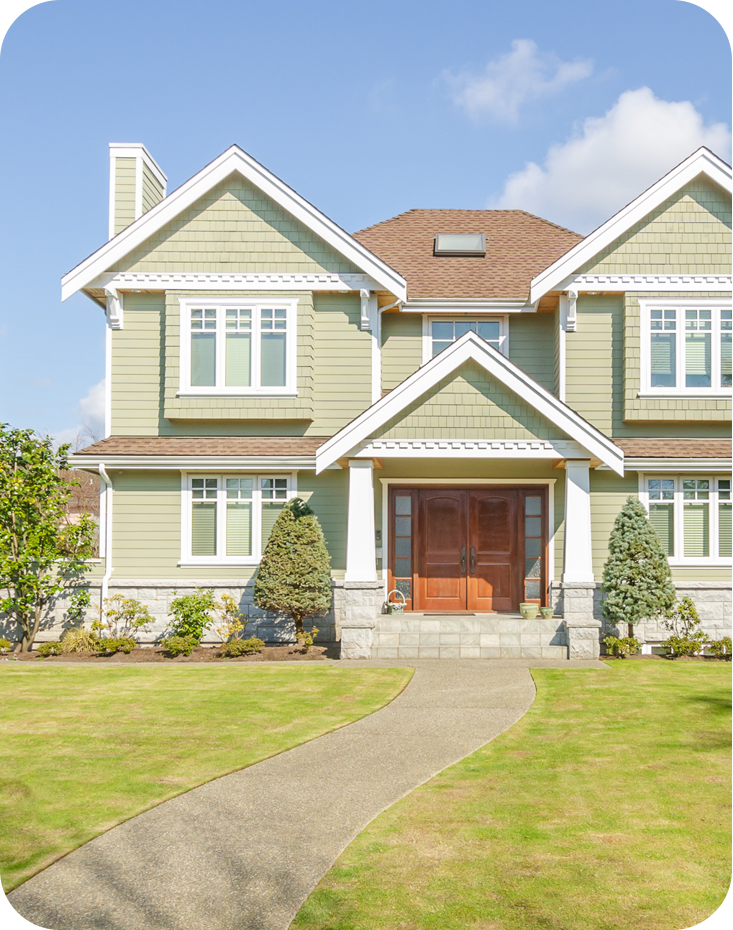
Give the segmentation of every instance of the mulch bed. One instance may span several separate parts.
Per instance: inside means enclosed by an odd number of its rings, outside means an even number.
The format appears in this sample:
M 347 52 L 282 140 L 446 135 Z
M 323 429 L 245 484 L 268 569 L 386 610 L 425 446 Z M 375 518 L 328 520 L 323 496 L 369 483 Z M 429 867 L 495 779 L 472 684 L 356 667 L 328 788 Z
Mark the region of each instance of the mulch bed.
M 46 663 L 130 664 L 141 664 L 158 663 L 179 664 L 209 662 L 220 662 L 229 664 L 245 662 L 290 661 L 316 661 L 325 659 L 338 658 L 338 644 L 313 645 L 306 654 L 300 647 L 292 644 L 266 646 L 260 653 L 249 656 L 226 658 L 222 656 L 219 646 L 196 646 L 190 656 L 169 657 L 163 648 L 155 647 L 142 647 L 133 649 L 129 655 L 119 652 L 110 656 L 87 652 L 81 653 L 68 653 L 41 659 L 36 652 L 16 654 L 18 661 L 36 661 Z M 12 654 L 2 657 L 14 661 Z

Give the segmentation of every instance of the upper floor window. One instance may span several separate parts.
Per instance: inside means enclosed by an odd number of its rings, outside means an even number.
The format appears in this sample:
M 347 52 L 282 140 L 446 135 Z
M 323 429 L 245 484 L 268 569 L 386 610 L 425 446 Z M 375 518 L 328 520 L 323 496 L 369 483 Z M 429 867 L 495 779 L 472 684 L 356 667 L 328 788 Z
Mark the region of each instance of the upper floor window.
M 295 372 L 296 342 L 295 327 L 296 301 L 249 302 L 245 301 L 207 301 L 181 300 L 181 392 L 186 393 L 240 394 L 278 394 L 295 392 Z
M 474 332 L 499 351 L 506 354 L 507 330 L 505 318 L 469 319 L 437 319 L 433 318 L 428 321 L 430 345 L 430 358 L 434 357 L 467 332 Z
M 212 475 L 188 477 L 184 488 L 182 560 L 198 562 L 241 562 L 254 564 L 260 560 L 275 522 L 287 500 L 294 496 L 294 477 L 287 475 Z
M 728 560 L 732 557 L 731 512 L 731 479 L 684 475 L 672 477 L 656 477 L 647 479 L 645 488 L 650 522 L 659 536 L 665 553 L 673 564 L 682 564 L 704 560 Z
M 725 392 L 732 386 L 732 312 L 729 307 L 710 301 L 688 301 L 682 300 L 673 305 L 659 301 L 642 301 L 642 391 L 650 394 L 702 396 Z

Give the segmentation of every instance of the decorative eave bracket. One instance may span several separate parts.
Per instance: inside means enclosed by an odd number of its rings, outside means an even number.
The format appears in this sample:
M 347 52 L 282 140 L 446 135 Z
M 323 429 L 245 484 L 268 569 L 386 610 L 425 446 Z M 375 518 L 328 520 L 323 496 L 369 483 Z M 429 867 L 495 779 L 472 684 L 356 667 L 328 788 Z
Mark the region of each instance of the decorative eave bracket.
M 110 328 L 120 330 L 123 328 L 123 303 L 121 294 L 112 286 L 105 287 L 106 303 L 106 315 Z

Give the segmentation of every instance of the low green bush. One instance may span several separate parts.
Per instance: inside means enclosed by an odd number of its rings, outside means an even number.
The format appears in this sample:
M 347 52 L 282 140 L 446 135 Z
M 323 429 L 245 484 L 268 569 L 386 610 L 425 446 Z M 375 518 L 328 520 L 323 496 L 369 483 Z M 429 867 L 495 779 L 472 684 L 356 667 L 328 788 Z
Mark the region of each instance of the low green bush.
M 692 656 L 702 652 L 708 638 L 706 634 L 698 629 L 701 622 L 694 603 L 691 598 L 685 597 L 676 606 L 676 610 L 665 624 L 666 628 L 672 632 L 671 636 L 661 644 L 670 650 L 673 658 L 683 656 Z
M 12 643 L 6 639 L 0 639 L 0 654 L 4 654 L 12 647 Z
M 176 637 L 194 637 L 197 645 L 201 640 L 204 633 L 211 625 L 213 621 L 212 612 L 218 608 L 214 596 L 213 589 L 203 589 L 197 588 L 193 593 L 181 596 L 172 601 L 170 608 L 171 618 L 169 622 L 169 628 L 171 632 L 169 639 Z
M 234 639 L 222 645 L 221 655 L 225 657 L 238 657 L 244 655 L 249 655 L 258 653 L 263 649 L 265 645 L 263 641 L 256 637 L 252 637 L 246 640 L 238 639 Z
M 71 653 L 91 652 L 97 649 L 100 639 L 97 633 L 92 630 L 86 630 L 82 627 L 77 627 L 66 631 L 62 636 L 60 644 L 64 652 Z
M 306 654 L 313 645 L 318 632 L 318 628 L 314 627 L 309 632 L 304 630 L 301 632 L 296 634 L 298 644 L 302 647 Z
M 609 654 L 619 658 L 625 658 L 629 655 L 638 653 L 642 645 L 640 641 L 633 637 L 625 637 L 621 638 L 609 635 L 603 641 Z
M 99 641 L 96 648 L 100 654 L 110 655 L 120 651 L 126 654 L 130 654 L 133 648 L 137 645 L 135 639 L 131 637 L 105 637 Z
M 730 637 L 725 637 L 719 640 L 714 640 L 709 643 L 709 651 L 713 656 L 731 661 L 732 649 L 732 642 Z
M 36 650 L 39 658 L 43 658 L 60 655 L 64 651 L 61 643 L 57 642 L 47 642 L 37 645 Z
M 181 655 L 189 656 L 193 650 L 199 643 L 199 638 L 191 634 L 186 635 L 173 635 L 161 640 L 160 644 L 166 651 L 170 655 L 174 657 Z

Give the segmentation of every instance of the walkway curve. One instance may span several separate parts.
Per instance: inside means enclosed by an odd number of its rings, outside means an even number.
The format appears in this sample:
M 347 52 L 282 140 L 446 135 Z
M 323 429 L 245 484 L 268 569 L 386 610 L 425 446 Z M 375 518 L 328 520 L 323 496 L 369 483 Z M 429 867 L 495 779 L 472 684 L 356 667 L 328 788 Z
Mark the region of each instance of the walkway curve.
M 416 668 L 411 683 L 393 702 L 368 717 L 262 762 L 203 785 L 131 819 L 77 849 L 8 895 L 13 907 L 29 921 L 52 930 L 286 930 L 303 902 L 346 846 L 378 814 L 443 769 L 479 748 L 524 716 L 536 694 L 528 666 L 600 666 L 597 662 L 398 661 L 352 662 L 353 667 L 399 666 Z

